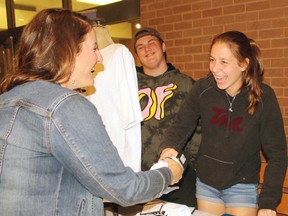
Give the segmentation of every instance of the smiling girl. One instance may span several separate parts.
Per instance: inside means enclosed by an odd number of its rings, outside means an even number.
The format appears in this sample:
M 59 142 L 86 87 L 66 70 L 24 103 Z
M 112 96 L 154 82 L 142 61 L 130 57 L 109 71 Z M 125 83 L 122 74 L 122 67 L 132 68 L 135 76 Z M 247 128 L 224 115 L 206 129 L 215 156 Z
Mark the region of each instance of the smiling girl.
M 260 50 L 256 43 L 241 32 L 235 31 L 228 31 L 217 36 L 213 39 L 210 50 L 210 75 L 197 81 L 181 109 L 174 125 L 167 131 L 160 150 L 162 158 L 176 154 L 181 149 L 185 139 L 190 136 L 196 126 L 196 122 L 201 118 L 202 132 L 202 139 L 197 166 L 197 187 L 196 196 L 199 209 L 213 214 L 220 215 L 226 213 L 234 215 L 257 216 L 276 216 L 276 208 L 281 198 L 282 192 L 282 187 L 287 165 L 287 148 L 282 116 L 276 96 L 272 88 L 263 82 L 263 68 L 260 57 Z M 258 186 L 261 161 L 260 154 L 261 148 L 264 152 L 268 165 L 265 172 L 264 183 L 260 194 L 258 197 Z

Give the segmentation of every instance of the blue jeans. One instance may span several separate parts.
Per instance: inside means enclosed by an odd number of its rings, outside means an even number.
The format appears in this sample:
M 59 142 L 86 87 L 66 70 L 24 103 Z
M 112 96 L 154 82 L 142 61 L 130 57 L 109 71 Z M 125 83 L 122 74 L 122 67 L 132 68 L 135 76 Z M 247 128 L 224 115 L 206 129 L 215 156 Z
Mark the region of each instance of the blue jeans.
M 196 198 L 199 199 L 211 202 L 224 204 L 225 208 L 241 207 L 245 207 L 256 208 L 258 207 L 257 202 L 258 204 L 258 184 L 238 184 L 234 185 L 229 188 L 223 190 L 219 190 L 209 186 L 203 183 L 197 178 L 196 183 Z

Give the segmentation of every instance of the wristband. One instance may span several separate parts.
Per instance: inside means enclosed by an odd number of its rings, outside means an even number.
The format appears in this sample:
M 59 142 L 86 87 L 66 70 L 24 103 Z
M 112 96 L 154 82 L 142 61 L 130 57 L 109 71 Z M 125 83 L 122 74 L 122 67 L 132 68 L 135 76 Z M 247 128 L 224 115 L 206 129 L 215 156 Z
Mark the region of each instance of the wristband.
M 186 158 L 186 157 L 183 152 L 181 153 L 179 152 L 177 156 L 177 157 L 182 165 L 184 169 L 186 169 L 188 162 Z
M 179 164 L 183 169 L 186 169 L 187 165 L 187 161 L 185 156 L 184 153 L 178 153 L 177 157 L 174 156 L 168 157 L 165 158 L 169 158 L 173 160 Z

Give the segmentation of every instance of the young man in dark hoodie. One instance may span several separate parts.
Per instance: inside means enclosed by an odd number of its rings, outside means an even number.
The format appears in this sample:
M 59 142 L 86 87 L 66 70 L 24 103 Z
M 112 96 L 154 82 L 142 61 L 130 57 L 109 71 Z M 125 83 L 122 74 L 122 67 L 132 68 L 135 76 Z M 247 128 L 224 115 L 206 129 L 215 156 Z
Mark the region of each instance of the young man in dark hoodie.
M 183 101 L 195 82 L 192 78 L 182 73 L 170 63 L 167 63 L 166 46 L 159 32 L 152 28 L 142 28 L 135 34 L 134 43 L 135 51 L 142 65 L 141 67 L 137 67 L 139 98 L 142 110 L 143 120 L 141 127 L 142 133 L 142 170 L 149 170 L 153 164 L 159 160 L 159 148 L 166 130 L 172 125 Z M 181 181 L 178 183 L 179 189 L 162 196 L 161 199 L 167 201 L 186 205 L 192 207 L 196 207 L 195 189 L 196 175 L 194 168 L 195 159 L 201 139 L 200 130 L 200 125 L 192 138 L 184 146 L 183 150 L 188 162 L 188 165 Z

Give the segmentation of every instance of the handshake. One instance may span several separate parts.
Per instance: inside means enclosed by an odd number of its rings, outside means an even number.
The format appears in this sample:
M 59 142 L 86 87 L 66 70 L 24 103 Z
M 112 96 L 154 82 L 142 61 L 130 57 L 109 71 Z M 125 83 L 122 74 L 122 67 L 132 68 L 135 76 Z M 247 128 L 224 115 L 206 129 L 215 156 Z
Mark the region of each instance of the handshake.
M 182 177 L 184 171 L 187 166 L 187 161 L 185 156 L 182 152 L 178 152 L 174 149 L 170 148 L 167 148 L 163 150 L 160 156 L 159 162 L 155 164 L 150 168 L 152 169 L 156 169 L 162 167 L 168 167 L 172 173 L 173 179 L 172 177 L 172 181 L 170 185 L 172 185 L 178 182 Z

